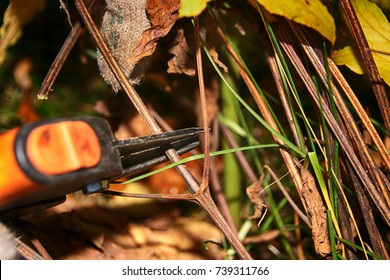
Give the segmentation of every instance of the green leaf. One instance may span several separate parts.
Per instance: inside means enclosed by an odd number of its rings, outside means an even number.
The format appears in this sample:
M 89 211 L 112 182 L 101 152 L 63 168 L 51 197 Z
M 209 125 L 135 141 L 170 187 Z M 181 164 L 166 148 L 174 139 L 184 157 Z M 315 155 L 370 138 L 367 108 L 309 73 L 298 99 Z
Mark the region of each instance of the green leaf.
M 210 0 L 180 0 L 179 16 L 182 17 L 192 17 L 201 14 L 204 9 L 206 8 L 207 4 Z
M 357 15 L 359 21 L 367 40 L 380 74 L 386 83 L 390 86 L 390 24 L 380 8 L 375 4 L 367 0 L 352 0 L 351 2 Z M 340 50 L 337 50 L 332 53 L 332 57 L 337 65 L 345 65 L 356 73 L 363 74 L 365 70 L 361 61 L 357 50 L 350 46 L 348 46 Z
M 319 0 L 299 0 L 289 1 L 267 0 L 257 0 L 269 13 L 281 16 L 298 23 L 309 27 L 314 29 L 327 39 L 333 44 L 334 44 L 336 37 L 336 29 L 334 19 L 328 11 L 325 5 Z

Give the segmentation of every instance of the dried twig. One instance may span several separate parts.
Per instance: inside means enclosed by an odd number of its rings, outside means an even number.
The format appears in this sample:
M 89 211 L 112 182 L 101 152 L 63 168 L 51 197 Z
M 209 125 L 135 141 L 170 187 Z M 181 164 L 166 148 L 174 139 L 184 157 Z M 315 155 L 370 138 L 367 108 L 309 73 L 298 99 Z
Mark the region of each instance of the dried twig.
M 225 196 L 223 192 L 223 188 L 218 175 L 217 170 L 215 163 L 215 158 L 210 158 L 210 188 L 215 198 L 217 204 L 222 213 L 233 232 L 237 235 L 238 233 L 237 228 L 235 224 Z M 219 133 L 219 123 L 215 119 L 213 127 L 213 133 L 214 139 L 212 147 L 216 150 L 218 149 L 219 141 L 220 140 Z
M 206 95 L 204 81 L 202 61 L 201 50 L 200 30 L 199 23 L 199 19 L 196 15 L 194 19 L 195 27 L 195 32 L 196 54 L 197 74 L 198 78 L 199 90 L 200 104 L 202 120 L 204 131 L 203 152 L 204 150 L 204 164 L 202 178 L 201 186 L 199 191 L 202 192 L 209 189 L 208 184 L 209 186 L 209 179 L 210 159 L 209 155 L 210 147 L 209 142 L 210 144 L 210 134 L 208 121 L 208 117 L 206 105 Z
M 356 41 L 365 66 L 367 71 L 367 74 L 372 84 L 372 87 L 377 100 L 378 105 L 381 111 L 382 116 L 385 125 L 389 134 L 390 130 L 390 105 L 388 97 L 382 78 L 381 78 L 368 43 L 356 14 L 351 4 L 350 0 L 340 0 L 340 4 L 343 10 L 348 23 L 354 37 Z
M 45 258 L 31 248 L 21 240 L 18 238 L 15 239 L 15 240 L 17 252 L 24 258 L 28 260 L 45 260 Z
M 390 208 L 387 201 L 382 199 L 384 197 L 379 192 L 376 186 L 366 172 L 356 154 L 356 152 L 340 128 L 330 109 L 321 96 L 318 96 L 316 87 L 313 82 L 310 75 L 305 69 L 304 65 L 300 57 L 296 52 L 291 42 L 292 42 L 288 32 L 276 29 L 283 49 L 297 71 L 309 92 L 315 105 L 322 111 L 327 122 L 327 123 L 343 149 L 348 159 L 356 170 L 358 175 L 362 181 L 380 210 L 387 223 L 390 224 Z M 374 177 L 381 181 L 383 186 L 383 182 L 379 177 Z
M 76 7 L 81 17 L 104 57 L 111 70 L 132 102 L 137 110 L 153 133 L 160 133 L 161 129 L 148 111 L 146 106 L 134 88 L 129 82 L 112 55 L 108 47 L 101 36 L 86 7 L 82 0 L 75 0 Z M 199 188 L 198 182 L 196 180 L 186 167 L 185 165 L 178 165 L 176 168 L 187 183 L 190 189 L 195 194 Z M 168 149 L 166 152 L 168 158 L 173 162 L 177 162 L 181 159 L 174 149 Z
M 262 98 L 255 85 L 248 74 L 245 70 L 243 66 L 239 57 L 234 49 L 229 43 L 226 37 L 220 28 L 218 28 L 217 31 L 218 36 L 221 38 L 227 50 L 232 57 L 236 63 L 237 67 L 242 78 L 246 84 L 260 111 L 266 121 L 275 131 L 279 132 L 276 122 L 266 104 Z M 295 165 L 294 160 L 290 153 L 282 148 L 279 150 L 285 162 L 295 184 L 299 193 L 302 186 L 302 181 L 298 171 Z M 273 136 L 276 142 L 282 145 L 284 144 L 277 136 Z
M 331 89 L 334 95 L 336 101 L 335 104 L 340 112 L 340 116 L 344 119 L 348 133 L 351 134 L 351 140 L 354 142 L 356 149 L 353 148 L 345 137 L 343 142 L 340 141 L 341 146 L 345 148 L 349 146 L 347 149 L 351 149 L 350 160 L 357 160 L 353 165 L 356 168 L 363 168 L 360 162 L 356 157 L 358 153 L 364 165 L 364 170 L 367 170 L 371 178 L 369 185 L 365 185 L 374 201 L 378 204 L 378 206 L 386 220 L 390 225 L 390 192 L 388 188 L 389 183 L 386 180 L 381 174 L 381 172 L 375 163 L 354 120 L 338 90 L 334 85 L 332 81 L 330 81 Z M 313 64 L 324 84 L 327 85 L 326 72 L 321 59 L 317 55 L 317 54 L 310 44 L 304 33 L 298 25 L 292 23 L 291 25 L 309 59 Z M 328 120 L 328 123 L 335 121 L 328 108 L 324 108 L 324 105 L 327 106 L 323 98 L 321 101 L 325 116 Z M 335 132 L 336 129 L 343 133 L 336 122 L 334 128 L 335 138 L 342 136 Z M 288 48 L 295 58 L 293 59 L 298 59 L 296 53 L 291 47 L 284 44 L 283 45 Z M 286 30 L 282 28 L 283 36 L 287 34 Z M 325 112 L 329 110 L 329 117 Z M 303 74 L 304 68 L 300 69 Z M 282 35 L 281 31 L 279 34 Z
M 84 28 L 81 22 L 77 21 L 68 36 L 52 64 L 47 74 L 37 95 L 39 100 L 47 99 L 52 89 L 54 83 L 57 78 L 59 73 L 62 68 L 64 63 L 69 55 L 79 37 L 83 32 Z M 97 0 L 90 0 L 87 5 L 87 9 L 91 12 L 94 8 Z
M 161 129 L 149 112 L 147 108 L 138 94 L 126 78 L 123 72 L 115 60 L 106 44 L 102 38 L 87 9 L 82 0 L 75 0 L 76 7 L 81 17 L 95 41 L 100 51 L 104 57 L 111 70 L 134 105 L 137 110 L 153 133 L 157 133 L 161 132 Z M 226 237 L 239 256 L 243 259 L 251 259 L 249 254 L 227 223 L 217 208 L 209 193 L 208 182 L 208 171 L 206 171 L 206 180 L 202 181 L 202 187 L 200 187 L 198 183 L 191 173 L 184 164 L 176 167 L 188 185 L 191 191 L 194 195 L 187 198 L 199 204 L 210 216 Z M 173 163 L 181 160 L 174 148 L 166 151 L 167 156 Z

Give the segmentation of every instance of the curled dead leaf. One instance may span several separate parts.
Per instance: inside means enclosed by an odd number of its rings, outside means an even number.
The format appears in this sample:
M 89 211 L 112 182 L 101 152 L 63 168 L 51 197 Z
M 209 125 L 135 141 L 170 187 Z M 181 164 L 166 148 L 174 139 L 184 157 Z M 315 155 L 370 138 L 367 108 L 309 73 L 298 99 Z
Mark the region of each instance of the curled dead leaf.
M 196 72 L 195 69 L 194 56 L 190 56 L 194 51 L 190 48 L 184 35 L 184 29 L 180 27 L 177 31 L 176 37 L 172 44 L 172 46 L 168 52 L 174 56 L 168 62 L 168 68 L 167 72 L 171 74 L 184 74 L 190 76 L 195 76 Z
M 262 185 L 264 178 L 264 172 L 259 179 L 251 184 L 247 189 L 246 187 L 246 192 L 249 199 L 254 206 L 255 208 L 255 212 L 249 217 L 247 218 L 252 219 L 259 219 L 264 215 L 263 212 L 264 205 L 261 201 L 260 199 L 260 195 L 262 191 L 263 190 L 261 185 Z
M 143 32 L 141 36 L 138 44 L 133 50 L 129 59 L 129 62 L 133 62 L 138 61 L 142 58 L 151 55 L 154 51 L 157 45 L 157 41 L 161 38 L 168 34 L 174 24 L 178 18 L 178 10 L 180 6 L 180 0 L 146 0 L 146 10 L 149 16 L 151 27 Z
M 326 209 L 317 188 L 315 179 L 311 173 L 304 167 L 302 165 L 301 169 L 302 185 L 302 191 L 301 195 L 309 218 L 311 222 L 312 237 L 314 242 L 315 251 L 322 256 L 327 256 L 332 252 L 329 239 L 327 218 Z
M 219 57 L 218 53 L 214 47 L 210 48 L 209 47 L 209 52 L 211 56 L 217 65 L 226 73 L 228 73 L 229 72 L 227 67 L 226 66 L 219 58 Z

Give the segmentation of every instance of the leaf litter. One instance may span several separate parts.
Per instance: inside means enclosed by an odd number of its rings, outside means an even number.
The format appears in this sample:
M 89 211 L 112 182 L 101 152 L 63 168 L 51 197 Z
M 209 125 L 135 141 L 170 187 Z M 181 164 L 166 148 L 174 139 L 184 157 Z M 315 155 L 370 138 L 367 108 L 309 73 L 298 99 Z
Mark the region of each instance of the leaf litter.
M 76 194 L 69 197 L 67 202 L 51 209 L 24 217 L 23 220 L 28 222 L 34 230 L 20 237 L 26 240 L 37 239 L 53 259 L 70 259 L 74 260 L 83 259 L 168 259 L 218 259 L 223 258 L 223 252 L 215 245 L 209 245 L 207 250 L 203 249 L 204 242 L 209 241 L 220 243 L 222 236 L 219 230 L 208 221 L 197 218 L 185 218 L 181 216 L 179 208 L 174 204 L 152 200 L 122 199 L 122 202 L 103 207 L 99 195 L 83 196 Z

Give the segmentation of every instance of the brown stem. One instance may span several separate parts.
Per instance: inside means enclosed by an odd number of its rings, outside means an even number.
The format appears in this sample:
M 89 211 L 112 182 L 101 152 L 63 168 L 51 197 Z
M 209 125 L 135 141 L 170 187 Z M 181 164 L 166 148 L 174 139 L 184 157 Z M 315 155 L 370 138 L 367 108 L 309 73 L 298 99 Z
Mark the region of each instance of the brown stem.
M 65 41 L 52 64 L 47 74 L 37 95 L 38 99 L 42 100 L 47 99 L 50 93 L 54 83 L 57 78 L 59 73 L 62 68 L 64 63 L 69 55 L 75 44 L 77 40 L 84 30 L 81 22 L 77 21 Z M 87 5 L 87 9 L 90 11 L 93 10 L 97 0 L 90 0 Z
M 238 68 L 240 74 L 242 78 L 246 84 L 253 98 L 261 113 L 266 121 L 275 131 L 280 132 L 276 122 L 266 104 L 262 98 L 251 78 L 245 70 L 243 65 L 239 57 L 233 47 L 229 43 L 226 37 L 220 28 L 218 28 L 217 32 L 222 41 L 225 45 L 226 49 L 235 61 Z M 279 150 L 283 158 L 294 182 L 299 194 L 301 195 L 302 185 L 302 180 L 299 174 L 299 172 L 294 162 L 293 156 L 289 152 L 284 149 Z M 284 144 L 277 136 L 273 136 L 276 142 L 282 145 Z
M 362 214 L 367 227 L 368 234 L 371 241 L 374 253 L 380 256 L 385 259 L 389 260 L 389 255 L 386 248 L 379 231 L 377 225 L 375 224 L 375 220 L 371 206 L 366 192 L 359 181 L 357 177 L 355 172 L 352 167 L 348 162 L 347 167 L 355 189 L 360 207 L 362 210 Z
M 134 88 L 129 82 L 117 63 L 103 39 L 92 19 L 82 0 L 75 0 L 75 4 L 81 17 L 104 57 L 111 70 L 134 105 L 137 110 L 153 133 L 160 133 L 161 129 L 148 111 L 146 106 Z M 199 184 L 185 165 L 178 165 L 176 168 L 189 186 L 191 192 L 196 193 L 199 188 Z M 172 162 L 176 162 L 180 160 L 180 157 L 174 149 L 170 149 L 166 151 L 167 156 Z
M 212 218 L 214 223 L 218 226 L 225 236 L 228 241 L 232 246 L 241 259 L 246 260 L 252 260 L 251 256 L 246 250 L 244 246 L 231 229 L 212 199 L 209 192 L 205 191 L 196 195 L 196 201 Z
M 342 131 L 328 106 L 321 96 L 318 96 L 316 87 L 312 80 L 312 78 L 306 70 L 300 57 L 296 52 L 294 46 L 290 43 L 292 40 L 289 35 L 289 33 L 279 29 L 276 29 L 277 35 L 280 39 L 282 48 L 301 78 L 318 109 L 322 110 L 327 123 L 346 154 L 348 159 L 354 167 L 359 177 L 362 181 L 373 199 L 374 199 L 387 223 L 390 225 L 390 207 L 386 204 L 389 202 L 382 200 L 382 194 L 380 194 L 373 182 L 366 172 L 356 154 L 356 152 L 344 133 Z
M 143 118 L 153 133 L 158 133 L 162 131 L 153 117 L 152 117 L 147 108 L 138 94 L 129 82 L 121 69 L 115 60 L 100 34 L 82 0 L 75 0 L 76 7 L 82 19 L 104 57 L 111 70 L 134 105 L 137 110 Z M 209 193 L 208 182 L 202 182 L 203 187 L 199 187 L 199 184 L 184 164 L 176 167 L 189 186 L 191 192 L 196 194 L 193 198 L 211 217 L 216 224 L 224 234 L 232 246 L 242 259 L 251 259 L 251 257 L 237 237 L 232 231 L 213 201 Z M 174 149 L 170 149 L 166 153 L 168 157 L 172 162 L 176 162 L 180 160 L 180 158 Z
M 330 85 L 336 101 L 335 103 L 345 123 L 348 132 L 351 136 L 351 140 L 354 142 L 356 149 L 354 150 L 352 146 L 340 128 L 325 102 L 321 97 L 321 108 L 327 121 L 351 162 L 356 161 L 353 165 L 356 169 L 358 174 L 365 183 L 365 185 L 374 201 L 378 204 L 378 206 L 388 223 L 390 224 L 390 193 L 388 187 L 388 181 L 381 176 L 381 171 L 377 168 L 369 151 L 353 118 L 345 103 L 334 84 L 331 81 Z M 302 47 L 315 67 L 324 84 L 327 85 L 327 80 L 324 67 L 310 43 L 299 26 L 295 24 L 290 24 L 301 43 Z M 281 43 L 293 62 L 299 69 L 300 75 L 305 76 L 308 89 L 314 90 L 315 86 L 309 79 L 299 58 L 291 46 L 285 43 Z M 291 42 L 288 35 L 287 29 L 281 28 L 278 32 L 280 36 L 285 37 L 285 42 Z M 360 161 L 356 156 L 356 154 L 360 155 L 361 160 L 364 165 L 364 170 Z M 372 181 L 368 177 L 366 173 L 370 174 Z M 314 97 L 314 91 L 312 94 L 313 98 L 318 99 L 318 97 Z M 343 141 L 340 140 L 342 136 Z
M 242 169 L 250 181 L 253 182 L 257 181 L 258 179 L 255 173 L 251 167 L 244 154 L 242 151 L 236 151 L 235 155 Z M 240 146 L 239 145 L 231 132 L 227 127 L 222 124 L 220 124 L 220 126 L 222 133 L 230 146 L 230 147 L 234 148 L 238 148 Z
M 200 191 L 201 192 L 207 187 L 208 189 L 209 183 L 210 157 L 209 155 L 210 145 L 209 147 L 210 139 L 210 134 L 209 130 L 208 117 L 206 105 L 206 95 L 204 81 L 202 62 L 200 36 L 199 18 L 196 16 L 194 17 L 195 29 L 196 56 L 196 61 L 199 87 L 200 105 L 202 118 L 202 122 L 204 130 L 204 139 L 203 143 L 204 159 L 204 164 L 201 184 Z
M 386 127 L 388 132 L 390 132 L 390 105 L 388 97 L 386 93 L 385 87 L 375 62 L 373 56 L 362 28 L 355 12 L 350 1 L 351 0 L 340 0 L 340 4 L 343 10 L 348 23 L 354 37 L 356 41 L 365 66 L 366 68 L 368 77 L 372 84 L 373 90 L 375 95 Z
M 210 161 L 210 183 L 209 187 L 214 196 L 216 202 L 219 208 L 233 232 L 237 234 L 238 232 L 231 213 L 227 202 L 226 197 L 223 192 L 223 188 L 219 178 L 215 162 L 215 158 L 211 156 Z M 212 145 L 214 150 L 218 149 L 220 141 L 218 125 L 218 121 L 214 119 L 213 130 L 214 134 L 213 145 Z

